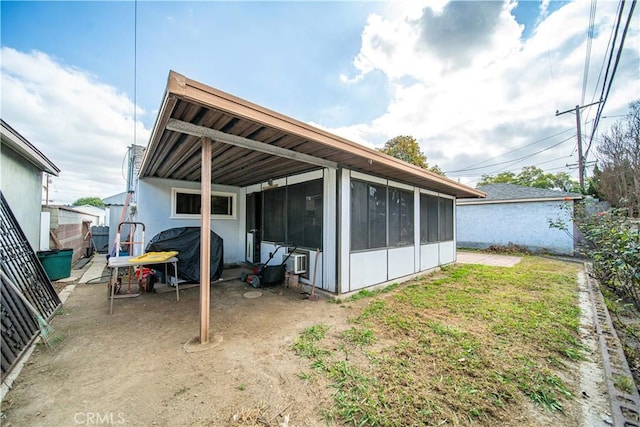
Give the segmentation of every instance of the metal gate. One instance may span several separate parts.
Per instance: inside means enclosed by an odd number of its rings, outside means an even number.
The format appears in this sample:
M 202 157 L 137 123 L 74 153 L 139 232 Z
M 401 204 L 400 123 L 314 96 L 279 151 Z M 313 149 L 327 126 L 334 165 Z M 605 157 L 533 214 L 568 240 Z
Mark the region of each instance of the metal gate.
M 62 304 L 40 262 L 15 218 L 3 195 L 0 190 L 0 266 L 2 270 L 40 314 L 44 319 L 50 319 Z M 3 277 L 1 284 L 1 299 L 0 303 L 1 323 L 1 369 L 3 381 L 38 334 L 38 323 L 35 316 L 26 306 Z

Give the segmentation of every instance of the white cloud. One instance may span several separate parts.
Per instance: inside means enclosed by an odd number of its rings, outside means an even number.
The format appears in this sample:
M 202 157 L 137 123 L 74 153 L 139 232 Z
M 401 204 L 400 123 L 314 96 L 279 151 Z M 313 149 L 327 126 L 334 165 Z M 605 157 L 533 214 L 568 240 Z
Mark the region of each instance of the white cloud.
M 510 13 L 515 3 L 451 2 L 434 9 L 427 7 L 419 15 L 416 8 L 384 17 L 372 13 L 362 33 L 362 46 L 352 62 L 356 75 L 348 80 L 352 84 L 367 84 L 367 75 L 377 70 L 385 74 L 394 89 L 394 95 L 385 113 L 368 123 L 334 130 L 355 140 L 384 141 L 400 134 L 410 134 L 419 141 L 430 162 L 439 164 L 444 170 L 454 170 L 508 151 L 575 125 L 575 119 L 569 115 L 556 117 L 554 111 L 570 109 L 580 101 L 590 3 L 576 0 L 546 16 L 527 40 L 522 37 L 523 28 Z M 607 111 L 625 110 L 628 103 L 640 96 L 640 78 L 637 72 L 639 54 L 637 42 L 639 21 L 635 19 L 623 53 L 634 69 L 620 70 L 607 106 Z M 596 16 L 596 35 L 592 47 L 588 99 L 593 95 L 597 77 L 603 63 L 617 4 L 613 2 L 600 2 Z M 569 142 L 513 167 L 517 170 L 523 166 L 539 163 L 549 167 L 565 165 L 573 145 Z M 566 135 L 532 147 L 529 152 L 536 151 L 564 139 Z M 558 158 L 557 164 L 547 161 Z
M 122 165 L 127 149 L 134 141 L 134 105 L 128 97 L 114 88 L 98 81 L 96 77 L 85 72 L 62 64 L 44 53 L 36 51 L 25 53 L 4 46 L 1 51 L 2 63 L 2 118 L 38 148 L 61 169 L 60 177 L 54 177 L 49 196 L 57 204 L 71 203 L 79 197 L 92 196 L 106 197 L 126 190 Z M 146 145 L 150 133 L 140 121 L 136 121 L 136 140 L 138 145 Z M 145 112 L 138 108 L 135 116 L 141 116 Z

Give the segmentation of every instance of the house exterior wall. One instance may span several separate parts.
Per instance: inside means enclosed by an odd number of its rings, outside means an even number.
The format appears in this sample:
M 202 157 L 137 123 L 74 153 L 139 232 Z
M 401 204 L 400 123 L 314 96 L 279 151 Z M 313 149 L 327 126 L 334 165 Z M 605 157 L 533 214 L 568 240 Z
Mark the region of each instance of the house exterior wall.
M 2 143 L 1 152 L 0 168 L 1 172 L 0 177 L 1 189 L 13 213 L 25 234 L 28 241 L 34 250 L 39 250 L 40 244 L 40 217 L 42 194 L 42 171 Z
M 559 254 L 572 254 L 574 249 L 573 238 L 568 234 L 561 230 L 549 228 L 548 221 L 561 219 L 567 224 L 569 230 L 573 230 L 573 222 L 571 216 L 571 210 L 567 208 L 573 205 L 573 201 L 538 201 L 536 202 L 473 204 L 457 206 L 457 223 L 458 247 L 465 248 L 485 248 L 491 245 L 507 245 L 511 243 L 524 246 L 534 251 L 544 251 Z
M 183 227 L 197 227 L 201 225 L 200 218 L 180 218 L 172 217 L 172 188 L 200 190 L 200 183 L 192 182 L 151 178 L 147 178 L 138 181 L 137 207 L 136 220 L 145 224 L 145 246 L 151 238 L 162 231 L 172 228 Z M 224 240 L 224 263 L 244 262 L 245 252 L 244 218 L 245 214 L 244 201 L 244 193 L 240 188 L 226 186 L 212 185 L 212 191 L 219 191 L 236 194 L 236 218 L 230 219 L 211 219 L 211 229 Z
M 308 278 L 300 278 L 300 282 L 310 285 L 315 282 L 315 287 L 334 293 L 347 293 L 368 287 L 409 278 L 445 264 L 453 263 L 456 259 L 455 228 L 452 241 L 445 241 L 424 245 L 420 243 L 420 198 L 423 193 L 450 199 L 455 203 L 454 197 L 343 169 L 337 170 L 325 169 L 241 188 L 212 185 L 212 191 L 232 192 L 237 195 L 236 219 L 212 219 L 212 229 L 224 239 L 224 263 L 244 262 L 246 251 L 246 195 L 273 186 L 281 187 L 323 178 L 323 223 L 322 248 L 320 252 L 311 248 L 305 248 L 309 255 L 307 262 L 309 270 Z M 351 234 L 351 179 L 389 185 L 412 193 L 414 204 L 414 244 L 405 246 L 352 252 L 350 244 Z M 145 223 L 147 242 L 157 233 L 170 228 L 188 226 L 200 226 L 200 218 L 186 219 L 172 218 L 172 188 L 200 190 L 200 183 L 152 178 L 145 178 L 138 182 L 136 220 Z M 260 250 L 260 261 L 264 263 L 277 248 L 277 242 L 262 240 Z M 281 263 L 284 250 L 280 249 L 271 263 Z M 455 209 L 453 209 L 453 220 L 455 225 Z M 315 270 L 317 255 L 317 272 Z

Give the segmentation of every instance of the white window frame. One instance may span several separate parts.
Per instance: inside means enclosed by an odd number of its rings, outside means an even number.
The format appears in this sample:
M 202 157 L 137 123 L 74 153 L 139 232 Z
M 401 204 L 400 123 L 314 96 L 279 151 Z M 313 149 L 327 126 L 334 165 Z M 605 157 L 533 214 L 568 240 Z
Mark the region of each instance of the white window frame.
M 171 203 L 171 218 L 180 219 L 197 219 L 201 218 L 201 214 L 180 214 L 176 213 L 177 205 L 177 193 L 196 194 L 201 194 L 200 190 L 196 189 L 176 188 L 172 188 Z M 231 199 L 231 203 L 232 213 L 229 215 L 215 214 L 211 214 L 210 219 L 237 219 L 237 194 L 231 192 L 211 191 L 211 196 L 227 197 Z

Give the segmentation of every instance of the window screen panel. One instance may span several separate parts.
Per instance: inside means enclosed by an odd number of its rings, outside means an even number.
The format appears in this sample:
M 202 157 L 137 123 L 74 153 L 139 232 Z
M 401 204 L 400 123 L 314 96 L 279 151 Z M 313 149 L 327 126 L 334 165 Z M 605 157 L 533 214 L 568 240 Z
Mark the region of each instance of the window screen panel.
M 438 236 L 439 230 L 439 208 L 438 197 L 436 196 L 427 195 L 427 227 L 428 241 L 429 243 L 438 242 L 439 238 Z
M 427 215 L 428 207 L 428 196 L 425 194 L 420 194 L 420 243 L 425 244 L 429 242 L 428 237 L 428 219 Z
M 368 201 L 369 223 L 369 249 L 387 247 L 387 186 L 376 184 L 368 184 Z
M 444 198 L 439 198 L 440 212 L 440 222 L 439 220 L 440 228 L 439 226 L 440 234 L 440 241 L 449 241 L 453 240 L 453 200 Z
M 389 243 L 389 247 L 412 245 L 414 240 L 413 232 L 414 230 L 413 193 L 391 187 L 389 189 Z
M 350 226 L 351 234 L 351 250 L 354 251 L 368 249 L 368 189 L 367 183 L 351 180 L 351 197 L 350 210 L 351 222 Z
M 286 188 L 277 188 L 279 189 L 268 190 L 263 193 L 263 201 L 264 205 L 263 214 L 263 239 L 268 241 L 277 242 L 282 242 L 286 240 Z
M 287 242 L 300 247 L 315 248 L 322 248 L 323 197 L 323 192 L 322 179 L 289 186 L 287 190 Z

